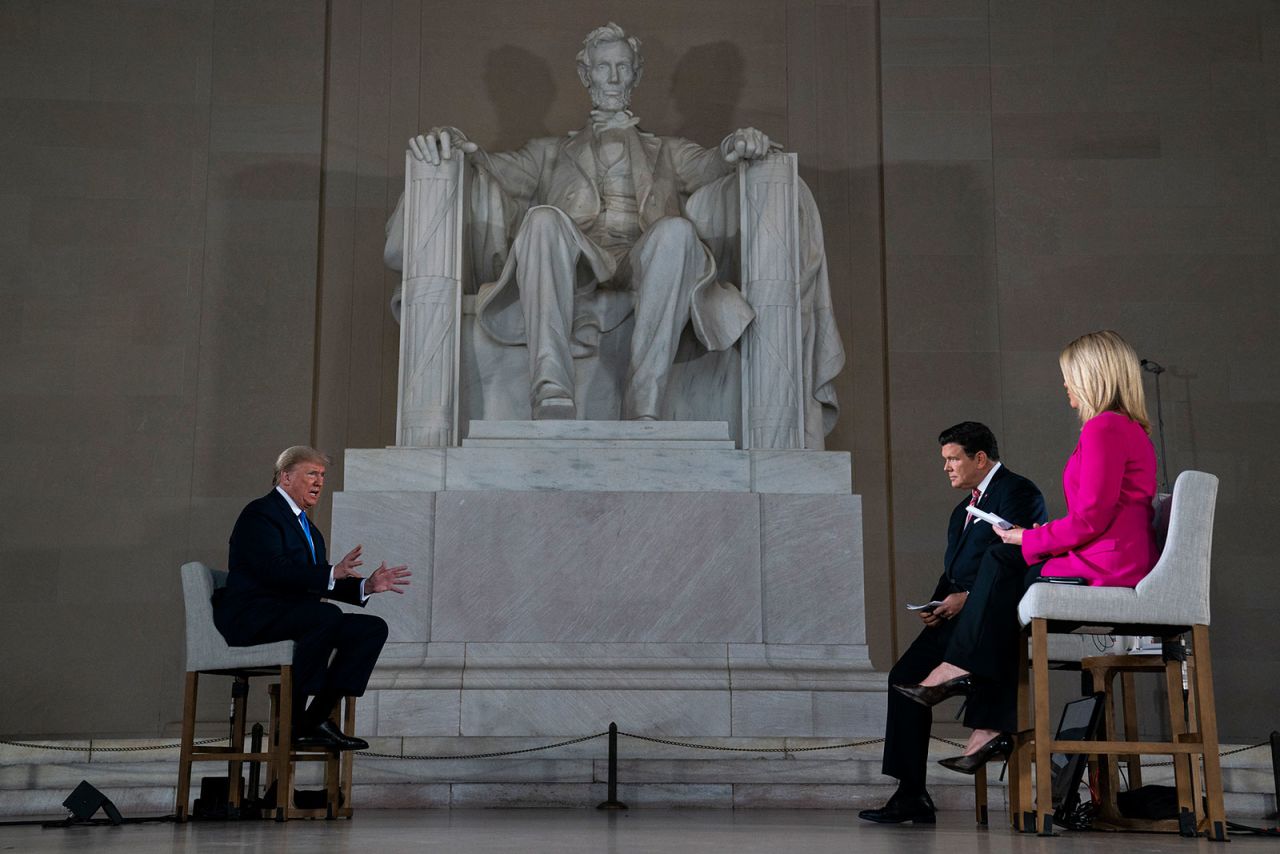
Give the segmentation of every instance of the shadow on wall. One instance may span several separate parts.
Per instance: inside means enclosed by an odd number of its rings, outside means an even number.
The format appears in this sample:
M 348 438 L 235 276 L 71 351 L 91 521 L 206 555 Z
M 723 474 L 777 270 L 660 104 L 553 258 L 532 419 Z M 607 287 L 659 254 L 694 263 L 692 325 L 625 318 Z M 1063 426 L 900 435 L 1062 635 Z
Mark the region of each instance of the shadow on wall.
M 547 126 L 547 117 L 557 96 L 556 84 L 546 60 L 522 48 L 512 45 L 505 45 L 490 53 L 485 61 L 484 80 L 485 89 L 499 121 L 497 137 L 485 145 L 494 151 L 515 150 L 530 139 L 555 135 Z
M 696 46 L 685 53 L 677 62 L 671 82 L 669 93 L 678 115 L 678 122 L 674 130 L 674 135 L 701 142 L 705 145 L 714 145 L 737 126 L 735 118 L 744 84 L 744 59 L 739 46 L 727 41 L 719 41 Z

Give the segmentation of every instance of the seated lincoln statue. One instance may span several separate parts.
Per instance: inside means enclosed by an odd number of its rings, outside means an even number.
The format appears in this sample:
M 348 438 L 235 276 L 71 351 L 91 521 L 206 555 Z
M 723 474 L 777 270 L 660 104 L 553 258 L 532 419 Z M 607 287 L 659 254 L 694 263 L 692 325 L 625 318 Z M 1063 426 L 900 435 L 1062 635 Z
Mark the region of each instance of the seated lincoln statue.
M 498 343 L 528 346 L 531 409 L 535 419 L 572 419 L 579 414 L 573 359 L 593 353 L 601 337 L 635 313 L 627 371 L 622 387 L 622 419 L 657 420 L 683 333 L 688 325 L 707 351 L 732 348 L 757 314 L 732 281 L 737 272 L 738 162 L 767 159 L 775 146 L 762 131 L 747 127 L 732 132 L 713 150 L 683 138 L 657 136 L 641 130 L 628 107 L 644 69 L 639 40 L 612 23 L 590 32 L 577 58 L 578 74 L 594 106 L 584 127 L 563 137 L 538 138 L 513 152 L 487 152 L 456 127 L 439 126 L 409 142 L 416 160 L 436 165 L 462 151 L 469 166 L 469 250 L 474 274 L 481 283 L 475 304 L 478 326 Z M 805 447 L 819 447 L 834 421 L 835 396 L 832 382 L 844 360 L 831 309 L 820 223 L 811 194 L 798 180 L 799 281 L 805 419 Z M 386 262 L 398 270 L 403 262 L 403 200 L 387 226 Z

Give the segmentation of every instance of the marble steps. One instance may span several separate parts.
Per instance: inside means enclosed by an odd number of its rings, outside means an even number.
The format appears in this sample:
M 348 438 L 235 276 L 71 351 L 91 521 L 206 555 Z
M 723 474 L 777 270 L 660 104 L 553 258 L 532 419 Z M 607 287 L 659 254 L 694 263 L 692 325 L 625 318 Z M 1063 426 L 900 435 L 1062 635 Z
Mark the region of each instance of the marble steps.
M 632 807 L 855 809 L 882 804 L 894 787 L 879 774 L 880 744 L 825 751 L 777 754 L 706 751 L 623 738 L 619 742 L 619 798 Z M 359 808 L 548 807 L 589 808 L 604 799 L 608 768 L 605 738 L 537 753 L 490 759 L 422 760 L 360 756 L 356 760 L 354 800 Z M 177 749 L 136 753 L 51 752 L 0 745 L 0 816 L 61 815 L 60 802 L 80 780 L 88 780 L 113 800 L 126 816 L 165 814 L 172 810 L 177 764 Z M 1274 808 L 1270 759 L 1266 750 L 1256 750 L 1223 758 L 1227 813 L 1233 820 L 1258 823 Z M 541 738 L 373 738 L 371 751 L 396 756 L 439 756 L 521 749 L 549 743 Z M 973 807 L 972 780 L 931 764 L 929 775 L 930 792 L 941 810 L 964 810 Z M 724 746 L 799 747 L 842 743 L 841 739 L 698 739 L 687 741 Z M 1005 806 L 1005 786 L 997 780 L 999 766 L 992 766 L 988 800 L 996 813 Z M 76 742 L 64 746 L 150 746 L 174 741 L 146 740 Z M 1144 783 L 1168 783 L 1169 768 L 1144 768 Z M 319 786 L 318 767 L 302 766 L 302 787 Z M 217 775 L 223 768 L 214 763 L 197 765 L 195 777 Z M 935 741 L 930 759 L 950 755 L 956 748 Z
M 464 440 L 464 447 L 436 448 L 349 449 L 345 452 L 343 494 L 379 492 L 393 494 L 452 491 L 709 492 L 828 495 L 850 495 L 853 474 L 849 453 L 797 450 L 735 450 L 731 440 L 660 434 L 657 439 L 617 438 L 596 434 L 570 438 L 535 437 L 521 440 L 495 432 Z M 472 422 L 476 424 L 541 424 L 545 422 Z
M 735 444 L 726 421 L 552 421 L 474 421 L 469 423 L 462 447 L 580 447 L 734 449 Z

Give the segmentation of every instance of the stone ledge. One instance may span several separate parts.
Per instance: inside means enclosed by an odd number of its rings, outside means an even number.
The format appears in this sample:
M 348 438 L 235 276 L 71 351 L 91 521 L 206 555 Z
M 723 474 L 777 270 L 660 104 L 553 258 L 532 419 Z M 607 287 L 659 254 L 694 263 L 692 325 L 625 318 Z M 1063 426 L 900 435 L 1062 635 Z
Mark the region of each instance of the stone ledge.
M 597 492 L 746 492 L 769 494 L 851 495 L 852 485 L 851 455 L 846 452 L 803 450 L 735 450 L 731 438 L 599 438 L 569 435 L 568 439 L 539 435 L 533 438 L 499 435 L 468 438 L 463 447 L 423 448 L 346 449 L 343 492 L 540 491 Z M 632 422 L 474 422 L 490 424 L 602 424 L 622 427 Z M 649 422 L 663 426 L 712 424 L 724 428 L 723 422 Z

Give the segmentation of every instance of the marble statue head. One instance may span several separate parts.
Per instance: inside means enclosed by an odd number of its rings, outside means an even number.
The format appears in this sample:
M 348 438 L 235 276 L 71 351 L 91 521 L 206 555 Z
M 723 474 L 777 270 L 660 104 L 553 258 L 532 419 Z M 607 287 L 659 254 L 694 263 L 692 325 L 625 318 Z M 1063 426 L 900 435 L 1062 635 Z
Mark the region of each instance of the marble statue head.
M 580 79 L 589 92 L 595 109 L 617 111 L 626 109 L 630 103 L 632 91 L 642 76 L 643 64 L 639 38 L 627 35 L 617 24 L 611 22 L 594 30 L 584 39 L 584 48 L 576 55 Z

